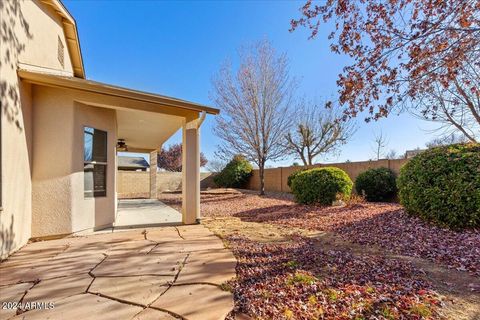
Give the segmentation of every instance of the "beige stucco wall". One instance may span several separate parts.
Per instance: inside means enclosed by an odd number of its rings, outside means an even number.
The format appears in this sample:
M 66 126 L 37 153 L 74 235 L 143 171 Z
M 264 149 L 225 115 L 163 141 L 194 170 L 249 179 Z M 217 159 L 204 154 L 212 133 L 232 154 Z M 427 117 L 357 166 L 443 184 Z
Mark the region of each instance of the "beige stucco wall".
M 2 115 L 1 119 L 2 141 L 1 163 L 2 185 L 2 200 L 0 214 L 0 258 L 4 258 L 11 252 L 16 250 L 26 243 L 30 237 L 31 231 L 30 227 L 31 217 L 31 168 L 32 132 L 31 119 L 32 115 L 31 98 L 30 94 L 31 86 L 27 85 L 23 85 L 18 87 L 19 96 L 18 100 L 2 96 Z M 16 111 L 7 117 L 6 111 L 6 107 L 11 108 Z
M 20 67 L 31 69 L 37 71 L 42 71 L 66 75 L 73 75 L 73 70 L 65 36 L 62 25 L 62 18 L 53 11 L 52 7 L 44 4 L 37 0 L 7 0 L 6 5 L 17 5 L 18 19 L 25 21 L 23 28 L 21 23 L 16 25 L 15 29 L 15 33 L 19 39 L 19 42 L 25 45 L 25 49 L 20 52 L 19 59 Z M 64 49 L 64 65 L 62 66 L 58 58 L 58 41 L 59 37 Z
M 75 114 L 74 129 L 72 136 L 74 140 L 73 177 L 73 189 L 72 198 L 74 202 L 72 216 L 72 231 L 74 232 L 94 228 L 100 228 L 113 224 L 115 217 L 115 202 L 116 186 L 115 182 L 116 164 L 116 144 L 117 140 L 116 111 L 112 109 L 93 107 L 78 103 L 74 103 Z M 96 128 L 107 132 L 107 175 L 106 179 L 107 189 L 106 197 L 84 198 L 84 189 L 83 134 L 85 126 Z
M 60 19 L 53 13 L 52 9 L 38 1 L 1 0 L 0 12 L 2 27 L 0 31 L 0 79 L 1 119 L 2 159 L 1 163 L 2 185 L 2 199 L 0 215 L 0 258 L 4 258 L 11 252 L 16 250 L 26 243 L 31 236 L 32 196 L 32 185 L 31 181 L 33 144 L 32 137 L 33 128 L 32 121 L 32 108 L 31 85 L 23 83 L 18 79 L 16 71 L 18 67 L 60 74 L 72 75 L 72 68 Z M 59 36 L 65 47 L 64 52 L 64 67 L 59 63 L 57 53 Z
M 115 217 L 115 166 L 116 124 L 115 110 L 89 106 L 75 101 L 75 91 L 38 86 L 34 86 L 33 94 L 34 108 L 33 124 L 34 130 L 33 173 L 32 177 L 33 191 L 32 237 L 38 237 L 71 233 L 100 227 L 112 224 Z M 107 197 L 84 198 L 83 153 L 83 126 L 87 126 L 106 131 L 108 135 Z

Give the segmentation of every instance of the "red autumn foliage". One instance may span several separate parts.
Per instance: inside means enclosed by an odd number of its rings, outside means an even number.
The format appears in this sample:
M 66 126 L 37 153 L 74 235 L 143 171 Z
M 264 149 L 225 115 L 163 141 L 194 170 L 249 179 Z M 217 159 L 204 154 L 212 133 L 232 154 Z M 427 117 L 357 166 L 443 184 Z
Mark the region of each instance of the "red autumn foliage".
M 385 117 L 396 107 L 406 107 L 405 102 L 417 102 L 421 112 L 436 113 L 436 106 L 426 105 L 419 102 L 425 95 L 429 96 L 440 87 L 444 89 L 453 89 L 458 95 L 460 103 L 465 103 L 480 124 L 480 115 L 474 108 L 469 93 L 478 98 L 480 94 L 476 81 L 471 82 L 472 69 L 478 72 L 480 56 L 480 0 L 425 1 L 419 0 L 391 0 L 387 1 L 369 0 L 330 0 L 315 2 L 308 0 L 301 10 L 301 18 L 291 21 L 292 31 L 302 25 L 310 29 L 312 38 L 316 37 L 320 28 L 329 21 L 335 26 L 329 37 L 332 52 L 348 55 L 354 62 L 344 68 L 337 82 L 339 89 L 339 101 L 344 107 L 344 118 L 353 117 L 364 110 L 369 113 L 367 120 Z
M 173 144 L 166 148 L 162 148 L 158 155 L 157 165 L 159 168 L 174 172 L 182 172 L 182 143 L 177 144 Z M 202 167 L 206 165 L 208 161 L 202 152 L 200 154 L 200 166 Z
M 480 230 L 473 230 L 457 232 L 437 227 L 405 214 L 400 205 L 389 203 L 357 203 L 342 207 L 324 207 L 296 204 L 288 194 L 271 194 L 262 197 L 248 192 L 222 192 L 208 191 L 201 194 L 201 215 L 207 217 L 222 219 L 229 216 L 240 218 L 243 222 L 251 222 L 313 230 L 324 231 L 346 241 L 355 243 L 355 247 L 345 246 L 294 234 L 283 241 L 261 242 L 246 238 L 241 228 L 234 228 L 225 238 L 238 261 L 236 269 L 237 278 L 229 283 L 235 298 L 235 312 L 262 319 L 443 319 L 445 299 L 437 293 L 439 282 L 432 283 L 421 266 L 402 256 L 431 260 L 436 265 L 469 272 L 473 276 L 480 277 L 479 245 L 480 241 Z M 161 194 L 162 201 L 177 208 L 181 205 L 181 194 Z M 477 290 L 475 285 L 469 286 L 471 291 Z M 382 250 L 371 250 L 374 246 Z M 233 320 L 234 314 L 226 319 Z
M 341 249 L 335 250 L 323 248 L 310 239 L 299 237 L 294 241 L 275 244 L 251 241 L 240 236 L 228 236 L 228 240 L 234 253 L 238 260 L 236 281 L 231 283 L 236 299 L 236 311 L 260 319 L 415 319 L 439 319 L 438 309 L 443 303 L 438 295 L 423 278 L 421 270 L 414 267 L 411 263 L 372 255 L 354 255 L 350 251 Z
M 467 230 L 458 232 L 438 227 L 406 214 L 400 204 L 390 203 L 362 203 L 345 207 L 323 207 L 307 205 L 300 205 L 294 202 L 286 195 L 271 197 L 261 197 L 253 194 L 243 193 L 237 194 L 203 194 L 201 198 L 201 213 L 203 217 L 217 217 L 230 216 L 237 217 L 244 221 L 264 223 L 311 230 L 331 232 L 347 241 L 368 246 L 374 245 L 386 250 L 391 253 L 426 259 L 447 267 L 461 271 L 465 271 L 480 278 L 480 230 Z M 162 201 L 169 205 L 180 206 L 180 195 L 162 195 Z

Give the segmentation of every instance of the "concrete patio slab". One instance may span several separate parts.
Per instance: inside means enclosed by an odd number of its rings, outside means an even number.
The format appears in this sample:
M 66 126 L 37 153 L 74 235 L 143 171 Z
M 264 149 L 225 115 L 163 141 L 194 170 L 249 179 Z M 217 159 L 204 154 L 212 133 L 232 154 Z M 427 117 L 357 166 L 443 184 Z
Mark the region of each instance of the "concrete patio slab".
M 101 230 L 93 232 L 84 233 L 83 235 L 78 235 L 77 239 L 82 243 L 88 243 L 99 242 L 111 244 L 123 241 L 145 240 L 144 228 L 140 228 L 132 230 L 130 229 L 124 229 L 114 230 L 110 228 L 108 232 Z
M 182 224 L 182 214 L 171 207 L 158 200 L 152 199 L 129 199 L 127 200 L 119 200 L 116 221 L 114 227 L 117 228 L 128 228 L 142 226 L 168 224 Z
M 211 231 L 210 231 L 202 225 L 193 225 L 191 226 L 180 226 L 176 227 L 180 235 L 183 239 L 188 240 L 196 239 L 205 237 L 212 236 L 212 235 Z
M 224 246 L 222 241 L 216 237 L 213 236 L 208 238 L 201 238 L 193 240 L 181 240 L 173 242 L 163 242 L 158 244 L 150 253 L 151 255 L 155 255 L 159 254 L 163 255 L 172 252 L 179 252 L 187 254 L 190 252 L 198 251 L 213 250 L 223 249 Z
M 110 246 L 110 248 L 105 252 L 109 256 L 129 254 L 132 252 L 141 253 L 147 253 L 153 249 L 156 245 L 156 242 L 151 241 L 147 240 L 138 240 L 134 241 L 127 241 L 120 243 L 115 244 Z
M 179 318 L 174 317 L 171 315 L 165 312 L 149 308 L 148 308 L 136 315 L 132 320 L 176 320 Z
M 224 319 L 233 308 L 234 304 L 231 292 L 222 291 L 219 287 L 210 285 L 184 285 L 182 286 L 173 286 L 157 300 L 152 305 L 153 308 L 159 308 L 173 313 L 185 319 L 194 320 L 211 320 Z
M 45 310 L 32 308 L 16 316 L 16 310 L 1 310 L 0 319 L 10 317 L 17 319 L 99 319 L 98 314 L 103 319 L 174 319 L 176 314 L 187 319 L 223 319 L 233 308 L 232 294 L 221 290 L 219 285 L 235 276 L 235 259 L 229 250 L 225 249 L 222 242 L 202 225 L 180 227 L 141 228 L 124 231 L 103 232 L 29 244 L 0 264 L 0 297 L 2 301 L 18 302 L 25 295 L 23 302 L 54 302 L 54 308 Z M 199 282 L 208 284 L 198 285 Z
M 181 244 L 182 248 L 182 252 L 189 252 L 209 250 L 214 250 L 223 249 L 224 247 L 223 241 L 213 235 L 209 237 L 199 238 L 191 240 L 184 240 Z
M 104 262 L 92 271 L 92 274 L 96 277 L 116 277 L 123 276 L 160 275 L 175 275 L 183 264 L 187 254 L 179 253 L 171 253 L 159 255 L 143 254 L 135 253 L 130 255 L 108 257 Z
M 146 239 L 153 241 L 159 242 L 172 241 L 182 240 L 176 227 L 163 227 L 161 228 L 152 228 L 146 229 Z
M 237 261 L 230 250 L 224 249 L 219 250 L 215 250 L 191 252 L 188 257 L 184 266 L 179 274 L 175 284 L 200 283 L 205 283 L 219 285 L 234 278 L 236 276 L 235 269 Z
M 89 294 L 80 294 L 63 299 L 54 303 L 53 309 L 39 309 L 27 311 L 11 319 L 18 320 L 20 319 L 25 320 L 63 320 L 67 319 L 80 320 L 109 320 L 130 319 L 142 311 L 141 307 L 131 305 L 122 303 L 95 295 Z
M 22 284 L 17 284 L 5 286 L 0 286 L 0 302 L 7 302 L 18 303 L 24 295 L 34 284 L 32 283 L 20 283 Z M 8 319 L 16 314 L 16 310 L 9 308 L 0 308 L 0 319 Z
M 102 261 L 106 257 L 101 254 L 95 254 L 82 257 L 83 258 L 66 256 L 67 257 L 58 256 L 46 261 L 38 262 L 35 264 L 20 267 L 5 265 L 7 266 L 0 265 L 0 283 L 5 284 L 9 284 L 23 282 L 29 282 L 77 275 L 86 274 Z M 35 260 L 34 256 L 32 256 L 32 260 Z
M 70 244 L 71 244 L 72 240 L 64 238 L 54 240 L 33 242 L 24 247 L 13 255 L 6 261 L 1 263 L 5 266 L 13 266 L 32 267 L 32 261 L 31 257 L 35 256 L 35 260 L 39 262 L 48 260 L 52 258 L 66 250 Z
M 43 302 L 57 301 L 67 297 L 85 293 L 92 282 L 93 278 L 87 274 L 81 274 L 83 275 L 45 280 L 41 281 L 28 291 L 23 300 L 24 303 Z
M 155 300 L 168 289 L 168 284 L 174 281 L 174 276 L 169 277 L 165 276 L 139 276 L 135 277 L 96 277 L 88 291 L 91 293 L 98 294 L 119 300 L 141 305 L 146 307 Z

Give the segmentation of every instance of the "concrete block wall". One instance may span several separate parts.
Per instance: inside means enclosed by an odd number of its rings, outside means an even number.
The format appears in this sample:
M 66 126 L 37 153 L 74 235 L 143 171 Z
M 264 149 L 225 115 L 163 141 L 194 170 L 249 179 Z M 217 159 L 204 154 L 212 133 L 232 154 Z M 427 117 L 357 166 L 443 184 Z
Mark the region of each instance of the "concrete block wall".
M 150 198 L 150 172 L 134 171 L 117 171 L 117 190 L 119 199 L 138 198 Z M 156 185 L 157 193 L 168 191 L 182 191 L 182 172 L 157 172 L 156 179 Z M 206 173 L 200 173 L 201 189 L 213 188 L 215 186 L 213 182 L 213 174 L 208 172 Z
M 149 172 L 135 171 L 117 171 L 117 188 L 118 198 L 150 198 L 150 177 Z
M 347 162 L 343 163 L 321 164 L 310 166 L 307 168 L 324 167 L 336 167 L 345 171 L 354 182 L 356 178 L 361 172 L 368 170 L 366 169 L 385 167 L 391 169 L 394 173 L 398 175 L 402 165 L 406 163 L 409 159 L 396 159 L 394 160 L 383 159 L 376 161 Z M 265 191 L 290 192 L 290 189 L 287 184 L 288 176 L 292 173 L 303 168 L 303 166 L 293 166 L 287 167 L 271 168 L 265 169 Z M 258 190 L 260 183 L 259 173 L 258 170 L 254 170 L 252 175 L 246 187 L 251 190 Z

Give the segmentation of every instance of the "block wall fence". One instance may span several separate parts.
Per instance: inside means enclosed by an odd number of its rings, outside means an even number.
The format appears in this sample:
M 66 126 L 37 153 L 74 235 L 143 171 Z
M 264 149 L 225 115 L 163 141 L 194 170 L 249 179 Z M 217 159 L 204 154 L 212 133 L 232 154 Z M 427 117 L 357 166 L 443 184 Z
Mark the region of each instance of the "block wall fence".
M 150 172 L 144 171 L 117 171 L 117 194 L 119 199 L 138 198 L 150 198 Z M 157 193 L 168 191 L 182 191 L 182 172 L 158 172 L 156 177 Z M 205 189 L 209 187 L 214 187 L 213 178 L 211 173 L 201 173 L 201 188 Z
M 375 161 L 349 162 L 342 163 L 320 164 L 309 166 L 306 168 L 332 167 L 336 167 L 345 171 L 350 177 L 354 181 L 359 174 L 367 169 L 385 167 L 391 169 L 394 173 L 398 175 L 402 165 L 406 163 L 409 159 L 396 159 L 394 160 L 383 159 Z M 286 192 L 290 192 L 290 189 L 287 184 L 288 176 L 292 173 L 303 168 L 303 166 L 293 166 L 289 167 L 270 168 L 265 169 L 265 191 Z M 248 183 L 247 188 L 251 190 L 258 190 L 260 184 L 259 173 L 257 169 L 255 169 Z
M 150 172 L 132 171 L 117 171 L 117 193 L 119 199 L 136 198 L 150 198 Z M 398 174 L 402 165 L 406 163 L 409 159 L 398 159 L 392 160 L 382 159 L 384 160 L 372 161 L 352 162 L 312 165 L 307 168 L 325 167 L 330 166 L 337 167 L 345 171 L 350 177 L 353 182 L 360 173 L 370 168 L 374 168 L 385 167 L 390 169 L 396 174 Z M 287 182 L 288 176 L 292 173 L 305 167 L 302 166 L 271 168 L 265 169 L 265 191 L 290 192 Z M 182 176 L 181 172 L 158 172 L 156 181 L 158 193 L 169 191 L 181 191 Z M 201 189 L 214 188 L 213 173 L 201 173 Z M 259 190 L 259 173 L 256 168 L 246 187 L 251 190 Z

